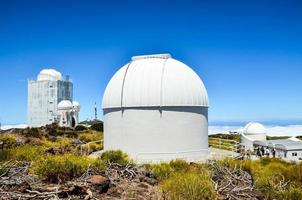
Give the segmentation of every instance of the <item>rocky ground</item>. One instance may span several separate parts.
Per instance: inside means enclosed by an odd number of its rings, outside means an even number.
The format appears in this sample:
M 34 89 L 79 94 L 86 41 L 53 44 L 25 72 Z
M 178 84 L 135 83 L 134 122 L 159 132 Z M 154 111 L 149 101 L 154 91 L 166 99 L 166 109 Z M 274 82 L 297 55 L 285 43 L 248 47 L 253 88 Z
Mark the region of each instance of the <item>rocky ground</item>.
M 86 199 L 84 200 L 93 199 L 160 199 L 160 195 L 156 180 L 150 177 L 150 174 L 144 170 L 133 166 L 127 166 L 123 167 L 116 164 L 110 164 L 104 174 L 98 174 L 90 170 L 77 179 L 65 183 L 53 184 L 44 183 L 36 177 L 29 174 L 28 170 L 30 163 L 16 163 L 10 169 L 2 174 L 0 178 L 0 192 L 2 200 L 7 199 Z

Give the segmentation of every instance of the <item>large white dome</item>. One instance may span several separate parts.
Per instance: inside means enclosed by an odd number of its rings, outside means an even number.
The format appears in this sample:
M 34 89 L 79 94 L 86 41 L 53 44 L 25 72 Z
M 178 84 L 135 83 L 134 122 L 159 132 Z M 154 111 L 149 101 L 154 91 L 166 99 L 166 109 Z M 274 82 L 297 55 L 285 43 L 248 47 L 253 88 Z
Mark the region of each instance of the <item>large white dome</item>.
M 62 74 L 54 69 L 44 69 L 42 70 L 41 70 L 39 74 L 37 79 L 39 80 L 37 81 L 55 80 L 61 80 L 62 78 Z
M 71 101 L 67 100 L 62 100 L 58 105 L 58 110 L 68 110 L 73 108 L 73 103 L 72 105 Z
M 248 123 L 245 127 L 244 126 L 243 133 L 246 135 L 265 135 L 266 133 L 266 131 L 263 125 L 259 123 L 253 122 Z
M 190 106 L 199 106 L 208 107 L 208 97 L 206 89 L 202 81 L 196 73 L 189 67 L 183 63 L 174 59 L 168 54 L 156 54 L 154 55 L 140 56 L 132 57 L 132 61 L 122 67 L 112 78 L 106 88 L 103 100 L 103 108 L 139 107 Z
M 108 84 L 103 98 L 104 128 L 104 150 L 120 149 L 128 153 L 130 157 L 139 162 L 158 162 L 179 159 L 183 159 L 189 161 L 199 161 L 205 159 L 208 154 L 208 95 L 203 83 L 197 74 L 190 68 L 186 65 L 174 59 L 168 54 L 155 54 L 157 55 L 137 56 L 132 58 L 131 62 L 122 67 L 113 77 Z

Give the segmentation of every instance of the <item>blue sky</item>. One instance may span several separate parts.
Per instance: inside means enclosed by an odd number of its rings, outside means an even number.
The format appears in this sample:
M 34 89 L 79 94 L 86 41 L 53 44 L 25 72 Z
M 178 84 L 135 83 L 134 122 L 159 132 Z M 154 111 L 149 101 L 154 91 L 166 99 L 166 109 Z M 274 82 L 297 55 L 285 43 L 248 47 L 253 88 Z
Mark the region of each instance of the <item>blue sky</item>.
M 106 85 L 115 72 L 134 55 L 169 52 L 175 58 L 191 66 L 202 78 L 208 90 L 210 101 L 209 122 L 221 121 L 252 120 L 302 120 L 302 1 L 279 0 L 227 1 L 128 1 L 46 1 L 26 1 L 0 0 L 0 67 L 1 71 L 0 88 L 0 117 L 3 124 L 26 123 L 27 101 L 27 79 L 34 78 L 42 68 L 53 67 L 65 74 L 69 74 L 74 81 L 74 98 L 82 104 L 81 120 L 93 117 L 93 106 L 96 101 L 100 110 L 102 96 Z

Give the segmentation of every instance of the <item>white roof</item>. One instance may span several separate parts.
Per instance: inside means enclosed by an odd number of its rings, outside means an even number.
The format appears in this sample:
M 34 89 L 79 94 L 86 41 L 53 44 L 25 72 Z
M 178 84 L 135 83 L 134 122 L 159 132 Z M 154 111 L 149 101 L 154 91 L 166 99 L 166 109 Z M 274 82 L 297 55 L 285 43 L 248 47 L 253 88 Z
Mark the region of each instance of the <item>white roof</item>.
M 138 56 L 132 57 L 132 61 L 121 68 L 112 78 L 106 88 L 103 98 L 103 108 L 137 107 L 168 106 L 203 106 L 207 107 L 209 105 L 207 91 L 202 81 L 196 73 L 189 67 L 183 63 L 174 59 L 168 54 L 156 54 L 154 55 Z
M 282 150 L 287 150 L 285 151 L 292 150 L 302 150 L 302 141 L 298 139 L 297 140 L 293 140 L 289 138 L 289 139 L 272 140 L 264 141 L 254 141 L 253 144 L 258 144 L 256 145 L 264 146 L 272 148 L 274 148 Z
M 251 122 L 247 124 L 243 129 L 243 133 L 246 135 L 253 135 L 266 134 L 266 131 L 263 125 L 259 123 L 253 122 Z
M 74 108 L 73 107 L 73 103 L 72 105 L 71 101 L 67 100 L 62 100 L 58 105 L 58 109 L 61 110 L 65 110 Z
M 53 80 L 61 80 L 62 78 L 62 74 L 56 70 L 54 69 L 44 69 L 42 70 L 41 70 L 39 74 L 37 79 L 38 81 Z
M 74 107 L 80 107 L 80 106 L 79 102 L 75 101 L 72 102 L 72 103 Z

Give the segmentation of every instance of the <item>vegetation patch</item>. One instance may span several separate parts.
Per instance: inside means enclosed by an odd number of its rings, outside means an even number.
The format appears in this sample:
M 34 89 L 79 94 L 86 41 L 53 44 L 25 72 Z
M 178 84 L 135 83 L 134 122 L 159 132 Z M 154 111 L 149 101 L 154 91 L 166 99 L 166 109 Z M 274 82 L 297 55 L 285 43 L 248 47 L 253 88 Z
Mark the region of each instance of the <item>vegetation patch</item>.
M 75 128 L 75 131 L 85 131 L 89 129 L 85 126 L 81 125 L 77 125 Z
M 102 160 L 98 159 L 92 159 L 85 156 L 78 156 L 71 154 L 66 154 L 64 155 L 49 155 L 43 158 L 38 161 L 33 163 L 31 170 L 32 173 L 38 175 L 41 179 L 55 183 L 62 181 L 67 181 L 79 176 L 80 176 L 84 173 L 90 168 L 100 171 L 105 170 L 105 164 Z
M 254 182 L 256 188 L 263 194 L 266 199 L 301 199 L 302 189 L 301 191 L 302 177 L 302 164 L 292 163 L 286 162 L 279 159 L 264 158 L 255 161 L 245 160 L 241 161 L 228 159 L 221 162 L 227 165 L 231 168 L 238 167 L 246 171 L 252 175 Z
M 103 132 L 103 122 L 98 123 L 94 124 L 89 128 L 92 130 L 98 131 L 99 132 Z
M 132 164 L 133 162 L 130 160 L 128 155 L 120 150 L 110 150 L 105 152 L 101 155 L 101 159 L 105 161 L 105 163 L 109 164 L 110 163 L 116 163 L 120 165 L 124 166 L 128 164 Z
M 2 144 L 2 148 L 12 148 L 16 146 L 17 146 L 17 140 L 15 135 L 11 134 L 2 134 L 4 135 L 0 135 L 0 143 L 2 143 L 1 146 Z
M 189 172 L 185 173 L 181 173 L 177 172 L 169 178 L 165 180 L 160 184 L 164 197 L 164 199 L 175 200 L 209 200 L 216 199 L 216 192 L 212 183 L 210 174 L 208 172 L 198 173 Z
M 22 146 L 14 148 L 7 150 L 2 151 L 0 155 L 0 161 L 6 161 L 10 160 L 19 161 L 33 161 L 37 159 L 42 156 L 43 156 L 44 152 L 43 153 L 44 148 L 40 146 L 36 146 L 26 145 L 24 146 Z
M 83 133 L 79 134 L 79 138 L 78 136 L 79 140 L 80 140 L 87 143 L 88 142 L 96 141 L 101 140 L 102 140 L 102 135 L 98 133 Z

